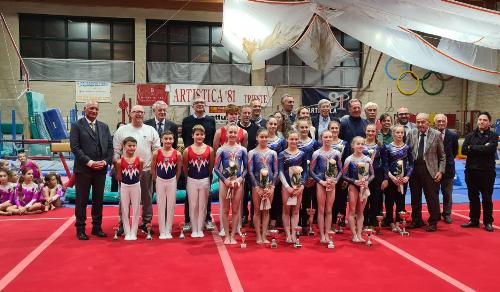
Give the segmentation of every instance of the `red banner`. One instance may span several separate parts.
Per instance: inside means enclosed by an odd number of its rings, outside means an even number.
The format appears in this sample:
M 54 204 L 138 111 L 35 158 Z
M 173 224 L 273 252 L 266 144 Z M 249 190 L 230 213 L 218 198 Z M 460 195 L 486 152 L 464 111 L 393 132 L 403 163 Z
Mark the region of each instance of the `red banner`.
M 166 84 L 137 84 L 137 105 L 149 106 L 153 105 L 157 101 L 164 100 L 168 105 L 168 98 L 166 90 L 165 92 Z

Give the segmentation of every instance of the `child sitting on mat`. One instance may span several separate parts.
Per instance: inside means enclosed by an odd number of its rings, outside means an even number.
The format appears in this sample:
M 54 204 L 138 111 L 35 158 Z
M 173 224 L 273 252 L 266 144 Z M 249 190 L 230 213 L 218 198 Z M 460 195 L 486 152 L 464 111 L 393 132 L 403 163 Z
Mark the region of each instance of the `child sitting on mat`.
M 11 183 L 17 184 L 19 180 L 19 177 L 17 171 L 12 170 L 8 170 L 7 173 L 8 177 L 8 181 Z
M 8 182 L 8 175 L 6 169 L 0 169 L 0 215 L 9 215 L 18 214 L 18 210 L 16 205 L 13 205 L 14 201 L 14 196 L 16 184 Z
M 140 180 L 143 169 L 143 163 L 142 159 L 135 155 L 137 140 L 132 137 L 128 137 L 123 140 L 123 156 L 115 162 L 116 176 L 117 181 L 121 182 L 120 189 L 120 201 L 122 210 L 121 214 L 125 237 L 125 240 L 137 240 L 137 234 L 139 218 L 139 211 L 141 200 L 141 193 Z M 132 206 L 132 225 L 129 224 L 129 209 L 130 203 Z
M 43 213 L 44 207 L 42 203 L 41 186 L 34 182 L 33 170 L 30 168 L 24 168 L 21 172 L 22 175 L 16 188 L 14 199 L 17 206 L 19 210 L 20 215 L 28 214 L 32 214 Z
M 59 175 L 54 172 L 51 172 L 45 176 L 45 185 L 43 188 L 43 195 L 45 199 L 45 211 L 54 210 L 52 209 L 58 208 L 62 206 L 62 199 L 64 195 L 65 191 L 64 187 L 62 186 L 62 182 Z
M 42 180 L 40 167 L 33 161 L 27 158 L 27 156 L 24 150 L 20 150 L 17 155 L 18 159 L 20 162 L 20 171 L 24 170 L 22 169 L 29 168 L 33 170 L 33 180 L 37 183 L 39 184 L 43 182 Z

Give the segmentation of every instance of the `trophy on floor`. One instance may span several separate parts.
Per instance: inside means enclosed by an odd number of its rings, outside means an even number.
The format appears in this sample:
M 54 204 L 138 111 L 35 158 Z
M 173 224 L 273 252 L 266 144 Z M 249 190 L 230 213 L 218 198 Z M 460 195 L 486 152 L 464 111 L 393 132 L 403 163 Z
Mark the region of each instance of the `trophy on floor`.
M 382 230 L 382 221 L 384 217 L 382 216 L 384 215 L 380 215 L 376 216 L 376 219 L 378 223 L 378 227 L 376 229 L 376 233 L 377 235 L 381 235 L 384 233 L 380 230 Z
M 400 232 L 401 236 L 409 236 L 409 232 L 405 230 L 407 221 L 408 217 L 409 219 L 409 214 L 411 213 L 404 211 L 400 211 L 399 213 L 400 217 L 402 220 L 401 224 L 401 228 Z
M 180 222 L 179 225 L 180 228 L 180 232 L 179 239 L 185 239 L 184 230 L 185 222 Z
M 269 230 L 270 235 L 271 233 L 272 238 L 271 243 L 271 247 L 272 249 L 276 249 L 278 247 L 277 242 L 277 236 L 279 231 L 276 229 L 273 229 Z
M 151 223 L 147 223 L 146 226 L 147 232 L 146 239 L 148 240 L 152 240 L 151 232 L 152 226 L 152 224 Z
M 115 226 L 114 228 L 113 226 L 114 233 L 113 240 L 116 241 L 120 238 L 118 236 L 119 226 Z
M 368 238 L 366 242 L 366 245 L 369 247 L 373 246 L 372 245 L 371 236 L 374 230 L 370 227 L 368 228 L 366 228 L 365 230 L 366 234 L 367 232 Z
M 302 227 L 300 226 L 296 226 L 294 229 L 296 233 L 296 237 L 297 237 L 296 241 L 294 245 L 295 249 L 296 247 L 297 249 L 302 247 L 301 242 L 300 244 L 300 239 L 299 239 L 301 231 L 302 231 Z
M 329 237 L 327 248 L 330 249 L 334 249 L 335 245 L 334 247 L 333 235 L 336 233 L 333 231 L 329 230 L 328 233 L 328 239 Z
M 311 203 L 311 207 L 309 208 L 307 208 L 307 214 L 309 215 L 308 220 L 309 229 L 308 234 L 310 236 L 314 236 L 313 224 L 314 216 L 316 211 L 313 207 L 312 209 L 312 201 Z
M 240 230 L 241 234 L 242 242 L 240 245 L 240 246 L 242 249 L 247 247 L 246 239 L 247 235 L 246 231 L 243 229 Z
M 343 234 L 344 232 L 342 227 L 342 223 L 343 221 L 344 215 L 339 213 L 337 216 L 337 223 L 338 229 L 336 229 L 336 233 L 339 234 Z

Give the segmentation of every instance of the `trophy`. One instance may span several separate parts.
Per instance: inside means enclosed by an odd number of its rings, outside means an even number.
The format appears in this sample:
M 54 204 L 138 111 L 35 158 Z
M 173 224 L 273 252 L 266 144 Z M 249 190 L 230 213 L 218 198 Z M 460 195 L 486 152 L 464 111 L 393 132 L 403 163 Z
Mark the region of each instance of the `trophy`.
M 404 165 L 403 160 L 398 160 L 397 163 L 396 177 L 399 179 L 404 177 Z M 400 184 L 398 187 L 399 192 L 404 195 L 404 184 Z
M 409 232 L 405 230 L 406 226 L 407 220 L 409 217 L 409 212 L 404 211 L 400 211 L 399 214 L 402 220 L 401 224 L 401 228 L 402 227 L 400 232 L 401 236 L 409 236 Z
M 183 231 L 185 224 L 185 222 L 181 222 L 179 223 L 180 231 L 179 239 L 185 239 L 184 231 Z
M 241 233 L 242 243 L 241 242 L 240 246 L 242 249 L 247 247 L 246 239 L 247 235 L 246 231 L 244 229 L 240 229 Z
M 119 239 L 118 234 L 119 226 L 115 226 L 114 228 L 113 226 L 114 233 L 113 240 L 116 241 Z
M 335 234 L 335 232 L 330 230 L 328 232 L 328 237 L 329 239 L 327 247 L 329 249 L 334 249 L 333 234 Z
M 272 250 L 273 249 L 276 249 L 278 245 L 277 244 L 277 236 L 279 231 L 277 229 L 273 229 L 269 230 L 269 232 L 272 236 L 271 245 Z
M 325 173 L 325 176 L 327 184 L 326 191 L 329 192 L 334 190 L 334 189 L 333 185 L 338 174 L 338 167 L 336 161 L 332 158 L 328 160 L 328 162 L 327 169 Z
M 270 182 L 269 179 L 269 170 L 266 168 L 261 168 L 260 173 L 259 186 L 262 188 L 263 192 L 261 195 L 261 203 L 259 207 L 260 210 L 268 210 L 272 207 L 271 206 L 269 199 L 270 192 L 269 187 Z
M 364 162 L 359 162 L 357 163 L 358 179 L 362 181 L 366 181 L 369 175 L 369 172 L 366 166 L 366 163 Z M 366 187 L 360 187 L 359 195 L 361 199 L 362 200 L 366 200 L 370 193 L 369 189 Z
M 314 236 L 313 225 L 313 220 L 316 209 L 312 208 L 312 201 L 311 203 L 311 207 L 309 208 L 307 208 L 307 213 L 309 216 L 308 220 L 309 228 L 308 235 L 310 236 Z
M 299 235 L 302 229 L 302 227 L 300 226 L 296 226 L 294 229 L 296 233 L 297 239 L 294 245 L 295 249 L 296 247 L 297 249 L 302 247 L 302 246 L 299 239 Z
M 378 223 L 378 227 L 376 229 L 376 233 L 377 235 L 381 235 L 383 234 L 381 230 L 382 230 L 382 221 L 384 217 L 381 215 L 380 215 L 376 216 L 376 218 Z
M 147 230 L 147 234 L 146 239 L 148 240 L 152 240 L 151 232 L 152 226 L 152 224 L 151 223 L 147 223 L 146 226 Z
M 366 242 L 366 245 L 369 247 L 373 246 L 372 245 L 371 236 L 374 230 L 373 229 L 369 227 L 370 228 L 366 228 L 365 230 L 366 234 L 367 232 L 368 238 Z
M 234 153 L 231 153 L 231 156 L 229 160 L 229 165 L 227 169 L 228 173 L 228 177 L 230 181 L 236 181 L 237 177 L 238 170 L 238 166 L 236 162 L 236 158 Z M 226 199 L 232 199 L 233 194 L 234 190 L 233 188 L 229 188 L 229 189 L 226 195 Z
M 343 222 L 344 215 L 339 213 L 337 216 L 337 223 L 338 229 L 335 230 L 337 234 L 342 234 L 344 233 L 343 229 L 341 225 L 342 220 Z
M 392 232 L 396 233 L 400 233 L 401 229 L 400 227 L 400 223 L 398 222 L 397 221 L 394 225 L 393 223 Z

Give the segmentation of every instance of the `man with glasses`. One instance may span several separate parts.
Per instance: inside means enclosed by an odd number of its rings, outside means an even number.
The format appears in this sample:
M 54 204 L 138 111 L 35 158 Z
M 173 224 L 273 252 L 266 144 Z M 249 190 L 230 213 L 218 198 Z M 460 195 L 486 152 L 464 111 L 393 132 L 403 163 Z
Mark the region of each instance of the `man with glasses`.
M 130 113 L 131 123 L 128 124 L 117 129 L 113 138 L 114 158 L 115 162 L 119 159 L 123 149 L 123 140 L 128 137 L 134 137 L 137 141 L 137 145 L 135 154 L 143 160 L 144 164 L 140 182 L 141 188 L 142 218 L 142 223 L 138 228 L 147 234 L 147 224 L 151 223 L 153 215 L 152 204 L 152 190 L 151 164 L 152 154 L 156 149 L 160 148 L 160 139 L 157 131 L 154 127 L 144 124 L 144 108 L 139 105 L 133 106 Z M 119 232 L 122 235 L 122 223 Z M 120 219 L 121 217 L 121 206 L 120 208 Z
M 186 148 L 194 143 L 191 130 L 196 125 L 202 125 L 205 129 L 205 136 L 204 143 L 212 147 L 213 147 L 213 142 L 216 129 L 215 119 L 212 117 L 206 114 L 205 108 L 206 106 L 203 97 L 195 97 L 193 100 L 192 106 L 194 113 L 183 119 L 182 124 L 182 136 L 184 144 Z M 211 197 L 209 194 L 207 205 L 206 226 L 207 230 L 213 230 L 215 227 L 212 222 L 211 215 Z M 186 197 L 190 195 L 186 192 L 185 207 L 184 211 L 185 219 L 185 231 L 190 231 L 189 203 Z
M 408 134 L 409 131 L 416 128 L 415 124 L 409 121 L 410 115 L 409 111 L 407 107 L 402 107 L 397 110 L 397 119 L 396 124 L 402 125 L 403 126 L 405 130 L 404 140 L 406 143 L 406 138 Z

